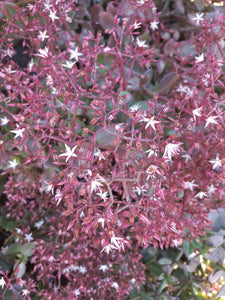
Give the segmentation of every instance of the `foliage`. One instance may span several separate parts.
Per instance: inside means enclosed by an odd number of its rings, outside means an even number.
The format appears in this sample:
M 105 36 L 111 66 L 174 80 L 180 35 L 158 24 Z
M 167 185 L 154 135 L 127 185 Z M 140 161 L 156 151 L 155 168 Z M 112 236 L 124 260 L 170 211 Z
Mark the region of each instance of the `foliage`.
M 200 237 L 205 235 L 210 226 L 208 214 L 212 208 L 224 207 L 224 67 L 224 34 L 225 26 L 223 9 L 201 0 L 197 4 L 180 1 L 125 0 L 120 2 L 100 2 L 61 0 L 35 0 L 37 1 L 0 2 L 1 22 L 0 122 L 1 150 L 0 154 L 2 215 L 1 222 L 4 246 L 2 250 L 0 283 L 3 299 L 107 299 L 122 299 L 128 296 L 132 289 L 136 289 L 137 294 L 148 278 L 158 277 L 154 285 L 157 290 L 157 297 L 173 296 L 174 287 L 178 284 L 179 296 L 188 291 L 180 285 L 190 277 L 193 270 L 178 264 L 178 269 L 174 270 L 174 263 L 185 254 L 188 260 L 196 247 L 204 249 Z M 171 251 L 171 247 L 178 247 L 183 245 L 183 250 Z M 150 250 L 153 258 L 145 259 Z M 144 293 L 151 295 L 148 285 Z

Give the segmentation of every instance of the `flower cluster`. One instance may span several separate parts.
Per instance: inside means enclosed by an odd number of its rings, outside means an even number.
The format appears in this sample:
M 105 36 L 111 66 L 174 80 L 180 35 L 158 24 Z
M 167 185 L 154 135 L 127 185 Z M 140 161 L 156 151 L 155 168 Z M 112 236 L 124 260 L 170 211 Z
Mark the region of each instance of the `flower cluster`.
M 207 212 L 213 207 L 224 205 L 224 182 L 225 160 L 224 148 L 225 130 L 224 72 L 221 62 L 224 56 L 221 52 L 221 42 L 225 28 L 221 18 L 209 18 L 202 13 L 192 18 L 193 28 L 184 41 L 176 28 L 169 28 L 165 16 L 157 13 L 156 3 L 151 0 L 129 1 L 129 10 L 123 0 L 117 7 L 112 4 L 105 10 L 99 5 L 86 7 L 71 0 L 65 1 L 40 0 L 26 4 L 18 2 L 12 10 L 3 9 L 5 18 L 11 18 L 1 26 L 5 39 L 2 44 L 0 82 L 0 168 L 5 180 L 4 189 L 6 219 L 13 223 L 6 229 L 12 236 L 5 240 L 4 257 L 11 255 L 10 242 L 16 248 L 11 277 L 2 272 L 0 282 L 3 295 L 19 280 L 22 291 L 15 291 L 15 295 L 22 295 L 28 299 L 33 291 L 44 299 L 121 299 L 127 295 L 131 288 L 144 280 L 144 269 L 139 252 L 140 247 L 172 247 L 181 245 L 186 231 L 193 237 L 203 234 L 208 226 Z M 38 283 L 35 289 L 32 281 L 22 281 L 29 260 L 32 275 Z

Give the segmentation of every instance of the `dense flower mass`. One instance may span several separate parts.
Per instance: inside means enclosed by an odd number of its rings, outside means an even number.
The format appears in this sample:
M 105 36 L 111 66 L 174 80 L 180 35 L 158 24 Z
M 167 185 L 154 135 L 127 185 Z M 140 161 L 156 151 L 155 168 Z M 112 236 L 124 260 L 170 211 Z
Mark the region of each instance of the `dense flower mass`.
M 222 44 L 225 28 L 224 15 L 219 11 L 212 17 L 203 13 L 190 16 L 186 23 L 192 28 L 184 36 L 167 22 L 168 17 L 162 7 L 157 7 L 157 1 L 121 1 L 116 5 L 109 3 L 105 11 L 101 5 L 80 4 L 73 0 L 66 1 L 38 0 L 1 3 L 2 23 L 0 90 L 0 170 L 6 181 L 4 185 L 5 217 L 13 221 L 13 225 L 6 229 L 10 234 L 4 245 L 4 256 L 16 254 L 13 268 L 1 271 L 0 287 L 3 299 L 10 288 L 16 296 L 21 295 L 31 300 L 34 294 L 44 299 L 123 299 L 133 287 L 139 287 L 144 281 L 144 268 L 139 250 L 148 246 L 167 248 L 181 245 L 185 234 L 192 238 L 202 235 L 208 226 L 207 212 L 212 208 L 224 206 L 225 134 L 224 67 L 221 63 L 224 59 Z M 32 278 L 23 277 L 28 267 L 32 269 Z M 10 244 L 17 249 L 12 251 Z

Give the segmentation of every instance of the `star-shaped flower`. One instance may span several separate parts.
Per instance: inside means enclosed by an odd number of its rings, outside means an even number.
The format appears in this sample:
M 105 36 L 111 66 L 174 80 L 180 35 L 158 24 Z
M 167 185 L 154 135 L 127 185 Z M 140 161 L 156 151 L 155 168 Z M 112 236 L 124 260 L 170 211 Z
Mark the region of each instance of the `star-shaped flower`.
M 133 28 L 136 29 L 137 29 L 141 27 L 141 23 L 137 23 L 136 19 L 134 25 L 133 23 Z
M 75 297 L 79 296 L 80 294 L 80 290 L 78 289 L 77 288 L 74 292 Z
M 159 28 L 158 27 L 159 22 L 155 20 L 154 21 L 150 23 L 150 26 L 153 31 Z
M 93 180 L 91 183 L 91 194 L 94 190 L 95 192 L 97 188 L 98 189 L 100 190 L 100 187 L 103 186 L 101 182 L 100 182 L 96 179 L 97 180 Z
M 96 193 L 96 195 L 100 196 L 103 200 L 104 202 L 108 199 L 109 195 L 107 191 L 103 192 L 102 193 L 101 189 L 99 193 Z
M 30 292 L 26 289 L 22 290 L 23 297 L 24 296 L 26 296 L 30 294 Z
M 219 123 L 215 120 L 219 117 L 215 116 L 210 116 L 206 119 L 206 123 L 205 128 L 210 124 L 217 124 Z
M 14 138 L 16 139 L 17 137 L 21 137 L 22 138 L 23 137 L 23 133 L 25 129 L 26 128 L 23 128 L 19 129 L 9 131 L 16 134 Z
M 201 106 L 200 108 L 194 109 L 192 112 L 193 115 L 195 120 L 196 120 L 196 116 L 200 117 L 201 116 L 201 112 L 202 108 Z
M 199 13 L 201 14 L 197 13 L 196 12 L 196 17 L 191 19 L 195 21 L 198 26 L 200 22 L 204 20 L 203 17 L 204 13 Z
M 53 12 L 51 9 L 50 12 L 49 16 L 51 19 L 53 23 L 54 21 L 55 20 L 60 18 L 57 16 L 56 15 L 56 11 Z
M 200 63 L 200 62 L 204 61 L 204 54 L 203 53 L 200 55 L 195 57 L 195 61 L 196 63 Z
M 50 37 L 46 34 L 46 30 L 42 31 L 39 31 L 39 33 L 38 38 L 42 40 L 40 41 L 43 41 L 48 38 Z
M 148 47 L 146 43 L 145 42 L 147 41 L 141 40 L 140 41 L 138 37 L 136 41 L 139 48 L 140 47 Z
M 117 291 L 119 288 L 119 286 L 117 282 L 113 282 L 111 286 L 112 287 L 116 289 Z
M 0 125 L 3 126 L 7 125 L 9 121 L 9 120 L 5 115 L 4 117 L 0 119 Z
M 43 48 L 45 49 L 39 49 L 39 54 L 36 54 L 39 56 L 45 58 L 47 58 L 49 54 L 48 51 L 49 51 L 48 47 Z
M 213 165 L 213 169 L 220 169 L 218 168 L 222 167 L 222 162 L 217 155 L 216 159 L 208 161 Z
M 62 66 L 66 68 L 71 69 L 75 63 L 75 62 L 66 61 L 64 65 L 63 63 Z
M 42 218 L 41 220 L 35 223 L 34 227 L 37 227 L 35 228 L 40 229 L 44 223 L 44 221 Z
M 165 150 L 163 156 L 164 158 L 168 158 L 171 162 L 172 160 L 172 156 L 175 156 L 180 153 L 181 149 L 181 143 L 176 144 L 172 143 L 170 143 L 166 145 Z
M 202 198 L 207 197 L 207 193 L 206 193 L 202 191 L 200 192 L 195 195 L 195 199 L 196 198 L 204 199 Z
M 3 290 L 4 286 L 6 283 L 4 279 L 4 277 L 1 277 L 0 281 L 0 285 Z
M 61 156 L 67 156 L 66 161 L 67 163 L 68 161 L 71 157 L 77 157 L 77 156 L 74 152 L 77 147 L 77 145 L 73 147 L 72 151 L 69 146 L 66 144 L 65 143 L 66 151 L 66 152 L 62 154 L 58 155 Z
M 99 270 L 104 272 L 110 268 L 106 265 L 101 265 L 99 268 Z
M 198 185 L 194 183 L 195 181 L 196 180 L 192 180 L 191 182 L 186 181 L 188 182 L 184 182 L 184 189 L 188 189 L 192 191 L 193 191 L 194 188 L 198 186 Z
M 145 118 L 143 120 L 148 123 L 146 124 L 145 129 L 147 129 L 150 125 L 152 127 L 155 132 L 156 130 L 155 125 L 161 123 L 158 121 L 154 120 L 154 116 L 152 117 L 151 118 L 151 119 L 143 117 Z
M 9 161 L 9 166 L 7 167 L 14 169 L 15 169 L 18 164 L 15 158 L 13 161 Z
M 212 183 L 208 188 L 208 194 L 211 195 L 217 190 L 217 187 L 216 189 Z
M 32 232 L 28 234 L 25 234 L 25 240 L 27 240 L 29 244 L 34 238 L 32 236 Z
M 77 50 L 79 50 L 77 46 L 75 49 L 69 49 L 69 50 L 71 54 L 70 56 L 70 60 L 75 59 L 75 61 L 78 61 L 79 57 L 80 56 L 84 55 Z

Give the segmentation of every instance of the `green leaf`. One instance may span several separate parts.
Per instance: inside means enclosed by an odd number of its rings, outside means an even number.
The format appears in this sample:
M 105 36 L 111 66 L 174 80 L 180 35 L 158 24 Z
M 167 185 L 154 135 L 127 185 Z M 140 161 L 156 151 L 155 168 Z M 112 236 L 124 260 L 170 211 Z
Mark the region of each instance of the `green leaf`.
M 21 249 L 21 253 L 25 256 L 29 257 L 33 255 L 33 251 L 31 250 L 35 249 L 35 244 L 33 243 L 28 243 L 24 245 L 23 245 Z
M 147 267 L 150 273 L 153 275 L 158 277 L 159 276 L 163 273 L 163 269 L 162 269 L 161 265 L 156 262 L 149 262 L 148 264 L 147 262 Z
M 0 228 L 1 226 L 4 230 L 9 231 L 10 231 L 16 227 L 16 221 L 15 221 L 12 219 L 6 218 L 5 216 L 1 216 L 0 219 Z
M 158 294 L 160 294 L 168 285 L 167 281 L 165 279 L 160 285 L 158 290 Z
M 21 244 L 19 243 L 15 243 L 11 245 L 10 245 L 8 249 L 6 250 L 5 254 L 8 255 L 16 256 L 16 254 L 21 253 Z
M 172 263 L 172 260 L 168 258 L 164 257 L 162 259 L 161 257 L 158 261 L 159 264 L 162 265 L 168 265 Z
M 184 252 L 188 258 L 189 254 L 190 256 L 190 242 L 186 240 L 184 240 L 183 243 L 183 248 Z
M 8 263 L 4 260 L 0 258 L 0 268 L 3 272 L 10 271 L 10 267 Z

